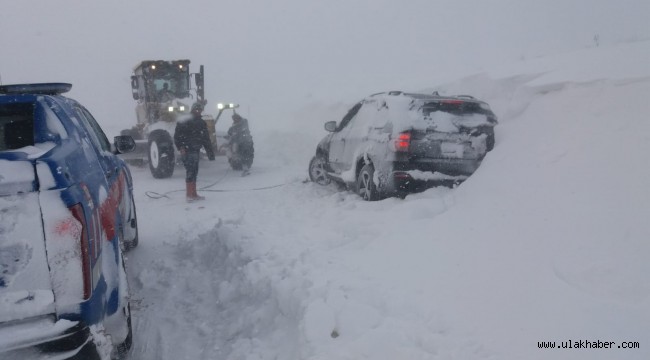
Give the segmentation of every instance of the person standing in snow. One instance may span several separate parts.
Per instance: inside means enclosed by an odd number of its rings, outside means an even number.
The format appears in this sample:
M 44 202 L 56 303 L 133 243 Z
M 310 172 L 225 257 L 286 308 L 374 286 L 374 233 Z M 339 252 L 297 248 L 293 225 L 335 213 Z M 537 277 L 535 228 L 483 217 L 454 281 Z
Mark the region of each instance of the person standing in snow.
M 181 154 L 182 161 L 186 170 L 186 197 L 188 202 L 206 199 L 197 194 L 196 183 L 199 167 L 199 154 L 202 147 L 204 147 L 210 161 L 213 161 L 215 158 L 206 123 L 202 118 L 203 105 L 200 103 L 194 103 L 191 108 L 191 117 L 186 120 L 178 120 L 175 128 L 174 141 L 176 147 Z
M 235 112 L 232 116 L 233 123 L 228 131 L 229 140 L 233 154 L 238 160 L 242 167 L 242 177 L 248 174 L 254 158 L 254 146 L 253 141 L 248 124 L 248 120 L 244 118 Z

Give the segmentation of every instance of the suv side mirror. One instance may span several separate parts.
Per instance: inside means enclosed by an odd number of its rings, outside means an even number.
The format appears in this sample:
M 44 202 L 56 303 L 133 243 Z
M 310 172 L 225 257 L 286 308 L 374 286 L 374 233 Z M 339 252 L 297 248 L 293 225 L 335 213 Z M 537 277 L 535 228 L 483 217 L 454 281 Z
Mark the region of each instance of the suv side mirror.
M 134 140 L 131 136 L 125 135 L 121 135 L 119 136 L 115 136 L 114 139 L 114 145 L 117 152 L 118 153 L 126 153 L 130 152 L 134 150 L 136 146 L 136 144 Z
M 337 126 L 336 121 L 328 121 L 330 122 L 326 122 L 324 125 L 325 130 L 329 132 L 335 132 L 337 128 Z

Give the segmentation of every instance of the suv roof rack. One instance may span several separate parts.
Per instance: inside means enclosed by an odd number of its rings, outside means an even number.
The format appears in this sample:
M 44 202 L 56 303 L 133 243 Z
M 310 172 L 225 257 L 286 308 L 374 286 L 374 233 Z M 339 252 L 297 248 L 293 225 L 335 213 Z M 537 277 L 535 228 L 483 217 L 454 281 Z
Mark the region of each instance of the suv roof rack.
M 456 95 L 456 97 L 461 98 L 477 99 L 474 96 L 468 95 Z
M 31 84 L 22 84 L 0 85 L 0 94 L 27 94 L 50 95 L 57 95 L 65 93 L 71 90 L 72 84 L 66 83 L 35 83 Z

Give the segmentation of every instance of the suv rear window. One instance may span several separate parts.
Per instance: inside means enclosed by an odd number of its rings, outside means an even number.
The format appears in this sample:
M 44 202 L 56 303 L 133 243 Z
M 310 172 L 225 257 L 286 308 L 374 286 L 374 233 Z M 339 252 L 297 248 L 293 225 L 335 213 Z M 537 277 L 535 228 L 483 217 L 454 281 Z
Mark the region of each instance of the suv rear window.
M 0 151 L 13 150 L 27 146 L 34 145 L 34 104 L 30 103 L 10 103 L 6 104 L 0 104 Z
M 424 115 L 429 117 L 432 112 L 440 111 L 450 113 L 456 115 L 477 114 L 486 114 L 485 110 L 481 109 L 480 105 L 474 102 L 469 102 L 458 100 L 450 100 L 448 101 L 441 101 L 429 102 L 425 103 L 422 109 Z

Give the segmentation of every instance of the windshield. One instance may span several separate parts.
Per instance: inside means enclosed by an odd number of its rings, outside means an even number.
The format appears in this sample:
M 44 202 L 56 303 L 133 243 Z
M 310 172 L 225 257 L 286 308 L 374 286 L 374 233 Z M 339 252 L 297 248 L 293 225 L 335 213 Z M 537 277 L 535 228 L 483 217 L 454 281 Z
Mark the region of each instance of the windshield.
M 159 66 L 153 74 L 152 83 L 156 92 L 160 93 L 168 91 L 176 97 L 179 98 L 187 97 L 189 92 L 189 70 L 187 66 L 182 67 L 172 66 L 171 64 L 167 66 Z

